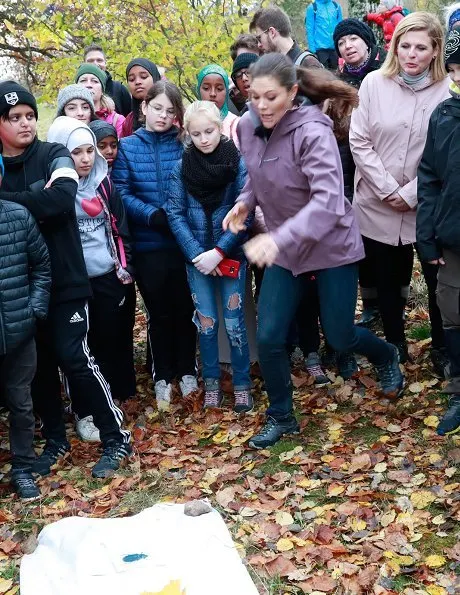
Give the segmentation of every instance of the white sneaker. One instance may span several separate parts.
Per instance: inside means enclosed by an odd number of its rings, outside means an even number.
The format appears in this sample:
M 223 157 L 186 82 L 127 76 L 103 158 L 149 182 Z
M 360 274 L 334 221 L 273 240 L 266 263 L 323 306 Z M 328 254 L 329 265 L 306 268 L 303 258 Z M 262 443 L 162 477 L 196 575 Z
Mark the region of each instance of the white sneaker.
M 184 375 L 179 383 L 180 389 L 183 397 L 187 396 L 198 389 L 198 386 L 196 377 L 191 375 Z
M 96 442 L 100 441 L 100 434 L 98 428 L 94 424 L 92 416 L 88 416 L 83 418 L 76 421 L 76 430 L 77 434 L 81 440 L 89 442 Z
M 171 397 L 172 387 L 171 383 L 167 384 L 165 380 L 161 380 L 155 383 L 155 392 L 157 404 L 158 411 L 169 411 Z

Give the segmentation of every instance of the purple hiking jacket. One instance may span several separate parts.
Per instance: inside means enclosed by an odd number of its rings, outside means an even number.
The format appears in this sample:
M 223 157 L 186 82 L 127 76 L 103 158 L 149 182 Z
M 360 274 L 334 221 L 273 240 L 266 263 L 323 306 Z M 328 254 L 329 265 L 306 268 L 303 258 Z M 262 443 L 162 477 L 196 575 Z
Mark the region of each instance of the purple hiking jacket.
M 344 195 L 343 176 L 338 146 L 332 131 L 332 122 L 318 106 L 308 105 L 286 112 L 273 131 L 268 141 L 255 133 L 260 124 L 260 120 L 252 108 L 241 118 L 237 130 L 240 142 L 240 148 L 248 170 L 248 177 L 239 198 L 252 210 L 257 204 L 261 207 L 267 228 L 281 251 L 274 263 L 297 274 L 341 266 L 361 260 L 365 256 L 361 237 L 352 207 Z

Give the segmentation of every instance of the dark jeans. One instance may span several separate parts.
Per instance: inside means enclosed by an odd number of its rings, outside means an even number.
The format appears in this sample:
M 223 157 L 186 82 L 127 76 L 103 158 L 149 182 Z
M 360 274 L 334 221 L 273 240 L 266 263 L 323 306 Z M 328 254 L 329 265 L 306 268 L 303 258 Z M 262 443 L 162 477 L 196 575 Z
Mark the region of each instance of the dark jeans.
M 35 423 L 31 393 L 31 385 L 36 369 L 36 351 L 35 342 L 32 338 L 12 352 L 0 358 L 0 385 L 5 404 L 9 411 L 9 438 L 13 470 L 30 470 L 35 457 L 33 446 Z
M 295 276 L 288 270 L 275 265 L 265 271 L 259 302 L 259 310 L 258 343 L 260 364 L 270 402 L 267 414 L 281 420 L 290 417 L 293 411 L 292 390 L 289 361 L 285 346 L 289 326 L 301 301 L 310 274 Z M 393 352 L 389 345 L 365 328 L 354 326 L 354 319 L 357 295 L 358 273 L 358 264 L 352 264 L 319 271 L 315 275 L 317 280 L 322 327 L 327 342 L 337 352 L 354 352 L 364 355 L 374 364 L 384 364 L 392 358 Z
M 180 253 L 171 251 L 156 251 L 136 254 L 136 280 L 147 311 L 148 329 L 148 337 L 152 358 L 152 374 L 154 381 L 164 380 L 168 383 L 175 378 L 180 378 L 185 375 L 196 375 L 196 328 L 192 320 L 194 308 L 187 279 L 184 260 Z
M 304 291 L 298 308 L 295 317 L 291 323 L 287 339 L 288 351 L 292 351 L 292 346 L 298 345 L 306 358 L 310 352 L 318 352 L 320 345 L 319 316 L 319 304 L 318 289 L 316 279 L 310 275 L 305 281 L 304 286 Z
M 316 54 L 319 60 L 324 67 L 330 70 L 337 70 L 338 66 L 338 55 L 334 49 L 317 49 Z
M 38 327 L 36 339 L 37 343 L 37 371 L 32 386 L 32 393 L 34 406 L 43 423 L 43 434 L 46 439 L 53 439 L 62 442 L 66 440 L 66 434 L 62 411 L 61 387 L 58 371 L 58 366 L 67 379 L 71 397 L 76 411 L 84 411 L 93 416 L 95 424 L 100 431 L 101 440 L 104 444 L 109 440 L 120 442 L 129 442 L 130 432 L 120 429 L 123 418 L 122 412 L 114 404 L 109 386 L 92 354 L 88 345 L 88 305 L 86 300 L 80 299 L 50 306 L 47 320 Z
M 114 271 L 107 274 L 90 280 L 93 293 L 93 297 L 89 302 L 89 324 L 88 343 L 93 354 L 110 386 L 113 397 L 123 401 L 136 393 L 136 377 L 134 367 L 133 338 L 133 326 L 135 307 L 135 284 L 123 285 L 117 277 Z
M 437 301 L 437 296 L 438 274 L 439 266 L 423 261 L 421 261 L 422 272 L 428 289 L 428 297 L 429 315 L 431 327 L 432 348 L 437 349 L 441 349 L 445 347 L 445 340 L 441 314 Z
M 375 282 L 377 290 L 378 303 L 386 339 L 392 343 L 405 342 L 403 313 L 407 299 L 402 295 L 402 288 L 410 285 L 413 265 L 414 253 L 412 244 L 394 246 L 382 243 L 363 236 L 363 241 L 368 262 L 375 272 Z

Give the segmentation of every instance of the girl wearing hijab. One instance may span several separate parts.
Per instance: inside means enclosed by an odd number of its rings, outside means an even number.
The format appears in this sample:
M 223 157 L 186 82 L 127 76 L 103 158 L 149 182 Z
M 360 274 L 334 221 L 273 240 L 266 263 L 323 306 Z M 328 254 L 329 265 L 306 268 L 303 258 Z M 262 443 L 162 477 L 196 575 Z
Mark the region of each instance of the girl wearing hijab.
M 137 58 L 130 61 L 126 69 L 126 76 L 129 90 L 132 97 L 132 110 L 127 116 L 122 128 L 120 138 L 132 135 L 142 125 L 139 119 L 140 113 L 141 105 L 153 84 L 161 79 L 160 73 L 156 65 L 146 58 Z
M 75 207 L 76 215 L 85 262 L 92 289 L 93 297 L 89 304 L 89 323 L 88 344 L 105 378 L 111 386 L 113 397 L 123 400 L 135 394 L 135 376 L 132 357 L 122 349 L 125 327 L 127 295 L 133 284 L 132 251 L 126 216 L 122 200 L 115 187 L 107 177 L 108 169 L 107 163 L 97 149 L 95 136 L 88 126 L 75 119 L 63 116 L 54 121 L 48 133 L 48 142 L 59 142 L 69 149 L 79 178 Z M 99 433 L 93 423 L 89 404 L 79 403 L 75 407 L 78 415 L 77 431 L 83 439 L 96 440 Z
M 227 73 L 221 66 L 215 64 L 211 64 L 204 67 L 197 75 L 197 87 L 199 99 L 212 102 L 218 107 L 222 120 L 222 133 L 233 141 L 237 147 L 239 146 L 236 132 L 236 128 L 239 120 L 239 117 L 231 113 L 228 106 L 229 98 L 229 79 Z

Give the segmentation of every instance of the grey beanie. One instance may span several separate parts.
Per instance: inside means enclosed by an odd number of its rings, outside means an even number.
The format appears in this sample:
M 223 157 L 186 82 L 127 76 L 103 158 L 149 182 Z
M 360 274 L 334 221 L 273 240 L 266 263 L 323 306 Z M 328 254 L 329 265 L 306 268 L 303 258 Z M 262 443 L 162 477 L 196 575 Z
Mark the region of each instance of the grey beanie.
M 95 112 L 95 108 L 92 95 L 89 89 L 78 84 L 72 84 L 60 89 L 57 100 L 57 112 L 56 117 L 65 115 L 64 108 L 71 100 L 80 99 L 88 103 L 90 106 L 93 118 L 96 117 Z

